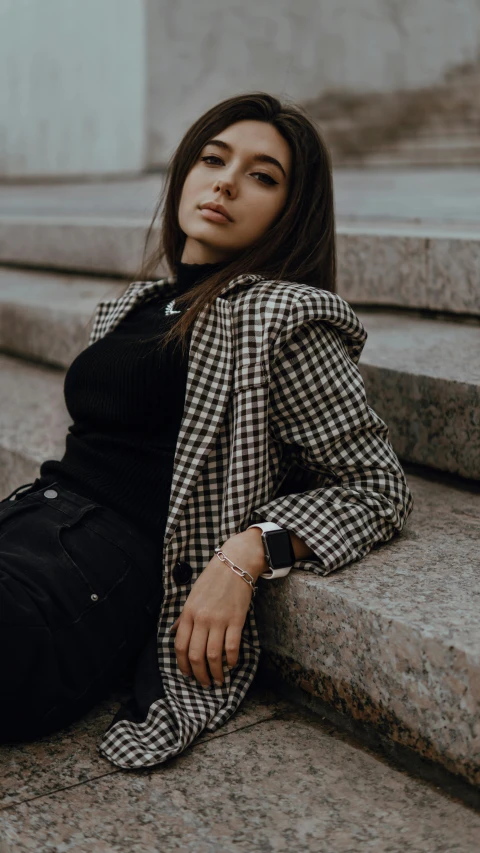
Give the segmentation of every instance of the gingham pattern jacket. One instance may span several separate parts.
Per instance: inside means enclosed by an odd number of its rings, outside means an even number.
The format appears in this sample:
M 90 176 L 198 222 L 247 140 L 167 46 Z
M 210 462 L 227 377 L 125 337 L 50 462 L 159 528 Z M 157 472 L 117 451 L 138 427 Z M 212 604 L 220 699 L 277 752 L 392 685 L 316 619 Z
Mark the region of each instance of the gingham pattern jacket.
M 224 656 L 224 685 L 208 689 L 183 677 L 177 665 L 171 626 L 180 615 L 193 584 L 213 555 L 214 548 L 255 521 L 270 520 L 297 534 L 313 550 L 315 558 L 295 561 L 294 568 L 325 575 L 367 554 L 375 543 L 389 540 L 404 524 L 414 504 L 401 467 L 389 441 L 387 426 L 368 405 L 357 363 L 368 335 L 350 306 L 337 295 L 300 283 L 267 281 L 258 275 L 247 275 L 231 280 L 212 305 L 201 311 L 192 330 L 184 411 L 176 448 L 169 509 L 163 547 L 164 598 L 158 620 L 158 664 L 167 696 L 153 702 L 143 723 L 120 720 L 108 729 L 99 746 L 100 753 L 120 768 L 139 768 L 163 762 L 183 751 L 202 731 L 214 732 L 234 713 L 254 678 L 260 653 L 253 598 L 244 625 L 238 664 L 229 672 Z M 100 302 L 94 314 L 90 345 L 114 328 L 137 303 L 174 291 L 175 275 L 153 282 L 132 282 L 120 298 Z M 280 487 L 293 464 L 315 476 L 315 488 L 281 496 Z M 190 584 L 176 586 L 171 572 L 178 558 L 189 563 L 194 571 Z M 289 583 L 287 579 L 260 583 Z

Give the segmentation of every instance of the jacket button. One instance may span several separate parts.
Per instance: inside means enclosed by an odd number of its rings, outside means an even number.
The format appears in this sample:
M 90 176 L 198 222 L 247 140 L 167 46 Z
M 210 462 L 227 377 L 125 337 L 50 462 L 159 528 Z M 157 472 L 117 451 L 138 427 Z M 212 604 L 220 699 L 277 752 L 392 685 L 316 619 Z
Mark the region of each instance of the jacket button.
M 175 564 L 173 571 L 173 578 L 176 584 L 186 584 L 191 580 L 193 573 L 191 566 L 187 562 L 177 561 Z

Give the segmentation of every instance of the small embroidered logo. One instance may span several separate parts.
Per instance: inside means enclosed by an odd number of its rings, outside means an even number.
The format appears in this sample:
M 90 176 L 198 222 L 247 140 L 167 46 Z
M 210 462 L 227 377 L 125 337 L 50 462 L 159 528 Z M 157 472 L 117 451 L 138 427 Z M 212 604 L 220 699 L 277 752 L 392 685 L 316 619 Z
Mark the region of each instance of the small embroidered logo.
M 175 299 L 173 299 L 166 305 L 165 310 L 165 315 L 169 315 L 179 313 L 182 311 L 178 310 L 174 310 Z

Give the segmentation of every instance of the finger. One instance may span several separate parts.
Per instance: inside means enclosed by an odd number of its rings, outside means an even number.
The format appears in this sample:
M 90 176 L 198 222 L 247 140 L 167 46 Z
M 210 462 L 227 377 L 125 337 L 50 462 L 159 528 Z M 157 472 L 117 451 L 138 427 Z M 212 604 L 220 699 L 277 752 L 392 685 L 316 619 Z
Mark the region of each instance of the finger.
M 231 669 L 237 664 L 238 660 L 241 641 L 242 630 L 243 626 L 231 624 L 227 627 L 225 635 L 225 649 L 228 668 Z
M 215 627 L 210 630 L 208 637 L 206 654 L 209 668 L 213 679 L 221 685 L 224 679 L 223 668 L 223 650 L 225 635 L 225 628 Z
M 181 616 L 177 618 L 177 619 L 170 628 L 169 630 L 172 631 L 177 629 Z
M 208 626 L 197 621 L 194 624 L 190 640 L 188 655 L 190 665 L 197 680 L 205 687 L 211 687 L 211 681 L 206 664 L 206 650 L 208 634 Z
M 174 644 L 178 665 L 183 675 L 191 676 L 192 672 L 189 660 L 188 653 L 193 626 L 193 619 L 182 613 L 183 617 L 179 622 L 175 638 Z

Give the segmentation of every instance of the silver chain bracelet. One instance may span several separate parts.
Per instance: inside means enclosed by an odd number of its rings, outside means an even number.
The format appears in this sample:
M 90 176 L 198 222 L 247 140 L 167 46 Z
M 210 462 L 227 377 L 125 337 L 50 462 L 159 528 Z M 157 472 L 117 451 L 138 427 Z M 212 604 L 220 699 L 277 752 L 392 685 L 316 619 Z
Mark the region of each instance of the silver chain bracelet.
M 225 563 L 238 575 L 244 579 L 246 583 L 250 585 L 252 589 L 253 597 L 255 596 L 257 589 L 255 585 L 255 580 L 251 574 L 247 571 L 242 569 L 229 559 L 225 554 L 220 548 L 216 547 L 214 550 L 215 553 L 220 560 Z

